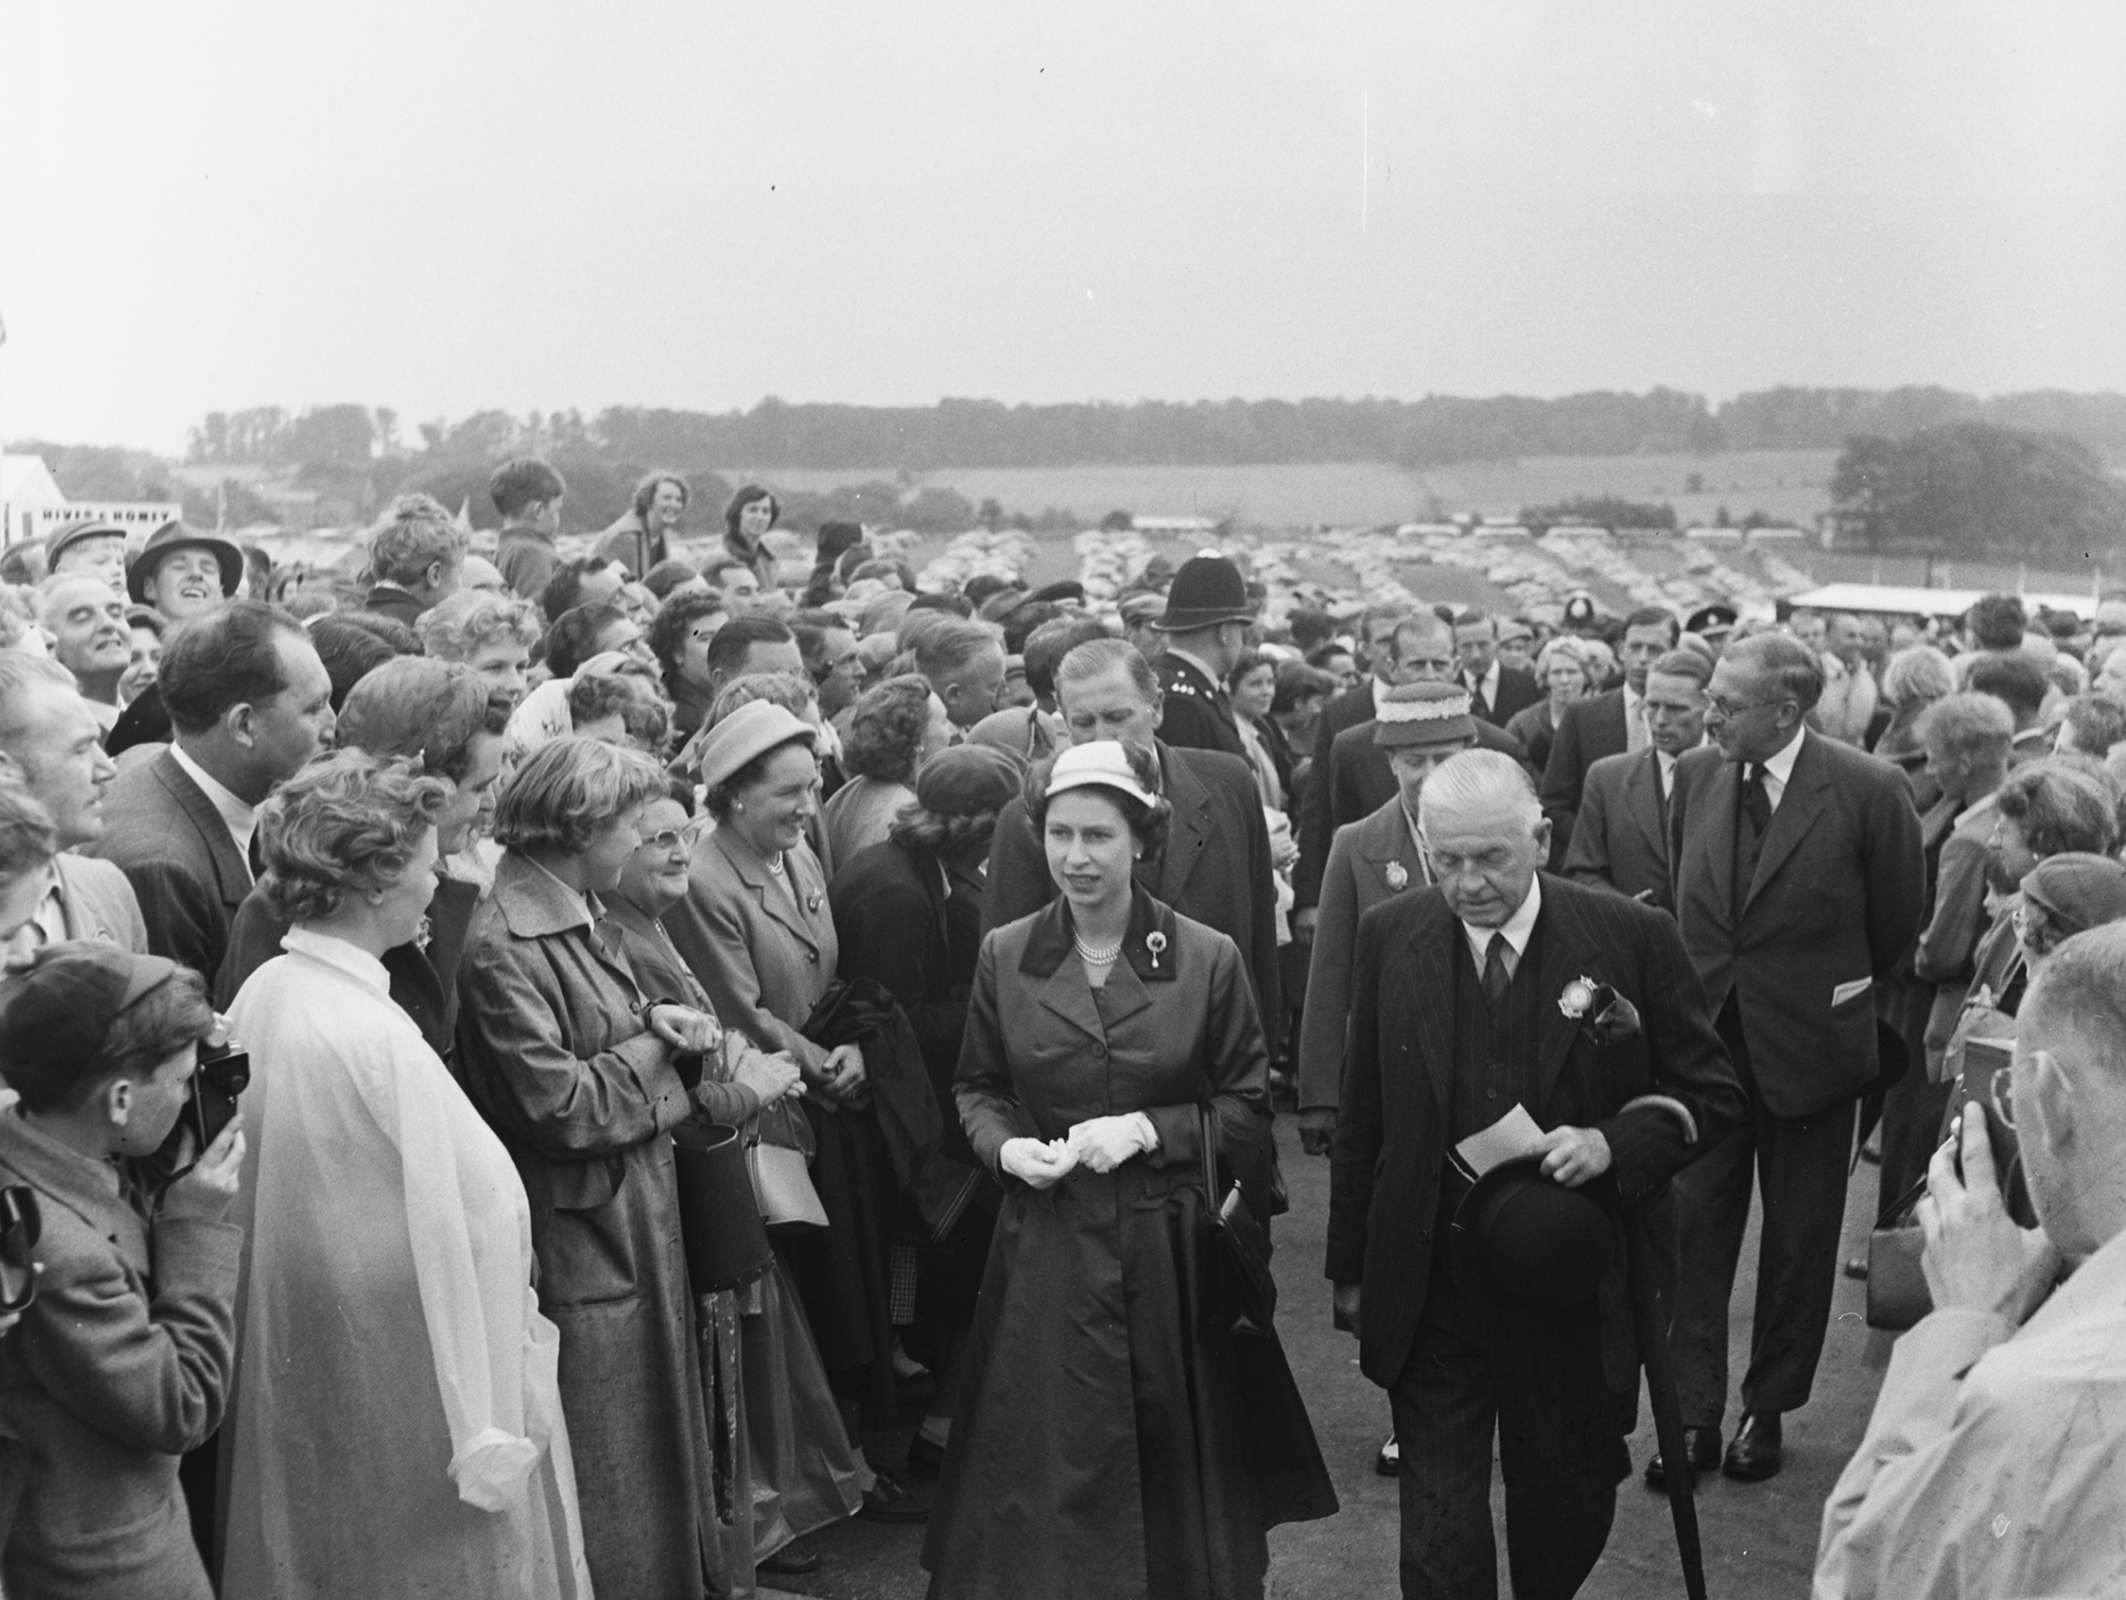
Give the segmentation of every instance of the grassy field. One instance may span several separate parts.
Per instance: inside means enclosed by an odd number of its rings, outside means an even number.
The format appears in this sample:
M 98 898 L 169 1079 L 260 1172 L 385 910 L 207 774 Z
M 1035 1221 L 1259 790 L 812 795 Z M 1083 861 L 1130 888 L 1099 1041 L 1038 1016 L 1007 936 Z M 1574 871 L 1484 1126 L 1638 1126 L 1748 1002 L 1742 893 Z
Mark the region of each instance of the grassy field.
M 910 482 L 951 488 L 977 503 L 992 497 L 1010 512 L 1071 511 L 1088 526 L 1116 508 L 1144 515 L 1208 515 L 1266 528 L 1372 524 L 1425 519 L 1461 512 L 1508 514 L 1576 494 L 1612 494 L 1673 505 L 1683 523 L 1710 522 L 1724 505 L 1736 520 L 1757 509 L 1783 521 L 1808 522 L 1827 505 L 1833 453 L 1749 451 L 1609 457 L 1534 457 L 1508 462 L 1470 463 L 1413 474 L 1383 463 L 1003 469 L 949 469 L 913 476 Z M 816 490 L 893 475 L 889 472 L 782 470 L 757 474 L 760 480 L 792 489 Z M 755 475 L 732 472 L 733 481 Z

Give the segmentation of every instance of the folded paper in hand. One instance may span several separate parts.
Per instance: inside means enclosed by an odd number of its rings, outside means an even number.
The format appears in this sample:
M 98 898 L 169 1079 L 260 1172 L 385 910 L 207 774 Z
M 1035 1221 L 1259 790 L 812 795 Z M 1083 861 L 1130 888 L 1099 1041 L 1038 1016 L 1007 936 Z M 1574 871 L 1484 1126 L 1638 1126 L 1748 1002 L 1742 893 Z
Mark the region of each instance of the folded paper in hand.
M 1834 1008 L 1844 1004 L 1871 989 L 1873 985 L 1873 978 L 1861 978 L 1836 985 L 1832 992 L 1831 1003 Z
M 1545 1134 L 1526 1110 L 1518 1103 L 1495 1123 L 1460 1142 L 1455 1149 L 1456 1155 L 1478 1179 L 1492 1169 L 1508 1162 L 1538 1157 L 1543 1151 Z

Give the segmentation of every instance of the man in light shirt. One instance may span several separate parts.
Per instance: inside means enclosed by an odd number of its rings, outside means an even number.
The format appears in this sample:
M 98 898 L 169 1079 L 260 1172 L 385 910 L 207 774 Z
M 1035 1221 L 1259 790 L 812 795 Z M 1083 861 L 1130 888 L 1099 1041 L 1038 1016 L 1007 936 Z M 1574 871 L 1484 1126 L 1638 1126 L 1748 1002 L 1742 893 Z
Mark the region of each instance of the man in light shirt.
M 2126 927 L 2116 922 L 2071 938 L 2048 957 L 2019 1009 L 2014 1065 L 1998 1075 L 1989 1103 L 1966 1111 L 1952 1146 L 1936 1154 L 1919 1216 L 1927 1237 L 1923 1266 L 1935 1310 L 1899 1339 L 1867 1433 L 1826 1505 L 1813 1594 L 1820 1600 L 2108 1594 L 2119 1590 L 2126 1479 L 2118 1469 L 2126 1410 L 2126 1168 L 2118 1157 L 2126 1139 Z M 2039 1229 L 2020 1229 L 2004 1207 L 1986 1124 L 1991 1116 L 2012 1120 Z M 2055 1290 L 2062 1258 L 2081 1263 Z
M 162 657 L 161 684 L 176 740 L 163 754 L 124 773 L 110 789 L 105 805 L 106 827 L 91 853 L 119 865 L 134 888 L 148 931 L 150 949 L 196 970 L 211 986 L 226 950 L 230 920 L 252 886 L 257 807 L 277 784 L 302 767 L 333 729 L 329 677 L 309 637 L 292 617 L 256 601 L 235 601 L 174 631 Z

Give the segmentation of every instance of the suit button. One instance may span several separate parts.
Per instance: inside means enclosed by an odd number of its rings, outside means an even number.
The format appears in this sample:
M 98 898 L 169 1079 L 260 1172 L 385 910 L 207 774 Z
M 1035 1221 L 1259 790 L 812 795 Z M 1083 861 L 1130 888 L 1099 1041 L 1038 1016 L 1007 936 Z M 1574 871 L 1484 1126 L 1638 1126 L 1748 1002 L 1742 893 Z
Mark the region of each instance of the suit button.
M 806 957 L 808 963 L 817 965 L 818 960 L 818 956 L 816 952 L 808 951 Z
M 1490 1100 L 1496 1100 L 1498 1097 L 1498 1091 L 1495 1089 L 1486 1090 L 1486 1097 Z

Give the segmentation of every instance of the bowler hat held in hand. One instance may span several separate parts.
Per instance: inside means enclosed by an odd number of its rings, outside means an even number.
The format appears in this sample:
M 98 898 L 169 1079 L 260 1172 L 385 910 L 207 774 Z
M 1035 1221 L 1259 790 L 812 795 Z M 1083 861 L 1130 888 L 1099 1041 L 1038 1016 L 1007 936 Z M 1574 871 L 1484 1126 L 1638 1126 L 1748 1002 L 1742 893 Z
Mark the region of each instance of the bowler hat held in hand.
M 1539 1159 L 1508 1161 L 1482 1174 L 1457 1208 L 1450 1231 L 1454 1262 L 1464 1281 L 1524 1304 L 1556 1309 L 1591 1301 L 1615 1256 L 1615 1235 L 1604 1206 L 1582 1190 L 1568 1188 L 1543 1175 Z

